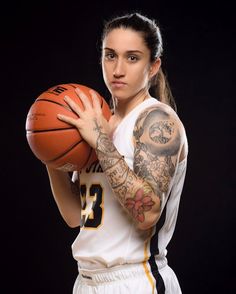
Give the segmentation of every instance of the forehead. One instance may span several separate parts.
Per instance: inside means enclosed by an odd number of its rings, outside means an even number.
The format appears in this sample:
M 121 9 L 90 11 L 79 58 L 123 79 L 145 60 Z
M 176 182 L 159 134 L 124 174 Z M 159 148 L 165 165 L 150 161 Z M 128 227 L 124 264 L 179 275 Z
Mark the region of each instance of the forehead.
M 130 29 L 124 28 L 116 28 L 118 29 L 114 29 L 108 33 L 103 41 L 103 48 L 107 47 L 113 49 L 117 51 L 122 51 L 139 50 L 143 52 L 147 51 L 148 49 L 144 42 L 143 38 L 140 32 L 137 32 Z

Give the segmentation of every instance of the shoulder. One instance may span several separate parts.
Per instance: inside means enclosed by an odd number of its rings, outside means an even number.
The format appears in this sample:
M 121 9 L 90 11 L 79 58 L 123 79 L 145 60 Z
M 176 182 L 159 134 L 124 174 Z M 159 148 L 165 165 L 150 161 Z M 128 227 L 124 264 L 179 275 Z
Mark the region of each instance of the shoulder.
M 154 116 L 158 119 L 166 118 L 167 119 L 173 119 L 177 121 L 179 121 L 179 123 L 181 123 L 180 119 L 175 111 L 168 105 L 161 102 L 157 101 L 157 103 L 153 104 L 150 106 L 149 106 L 140 112 L 138 117 L 136 123 L 138 123 L 143 119 L 150 115 L 156 115 Z
M 158 102 L 154 104 L 141 111 L 138 117 L 137 118 L 135 125 L 135 129 L 144 128 L 150 127 L 154 125 L 162 125 L 164 128 L 164 125 L 167 129 L 169 125 L 170 128 L 174 128 L 177 130 L 181 133 L 185 134 L 184 126 L 176 112 L 169 106 L 163 103 L 159 102 Z
M 135 124 L 133 133 L 134 141 L 136 146 L 144 143 L 156 152 L 157 150 L 165 152 L 168 150 L 171 155 L 179 151 L 186 141 L 186 136 L 184 127 L 180 119 L 174 110 L 169 106 L 165 104 L 158 102 L 147 108 L 140 113 L 137 119 Z

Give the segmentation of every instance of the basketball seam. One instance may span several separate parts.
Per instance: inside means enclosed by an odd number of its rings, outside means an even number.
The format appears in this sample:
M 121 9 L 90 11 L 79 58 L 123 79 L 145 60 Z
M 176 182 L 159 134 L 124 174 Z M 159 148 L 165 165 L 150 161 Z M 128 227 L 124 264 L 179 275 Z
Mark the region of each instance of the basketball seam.
M 68 84 L 73 87 L 75 89 L 80 86 L 80 84 L 76 84 L 78 85 L 72 83 Z
M 42 133 L 46 132 L 57 131 L 63 131 L 76 129 L 77 130 L 75 127 L 67 127 L 65 128 L 60 128 L 46 129 L 34 130 L 28 129 L 26 130 L 28 134 L 33 133 L 39 133 L 43 132 Z
M 75 148 L 75 147 L 84 141 L 85 142 L 84 138 L 83 140 L 82 138 L 80 141 L 75 144 L 74 144 L 68 149 L 58 156 L 52 159 L 48 160 L 44 161 L 48 163 L 55 161 L 59 159 Z
M 90 159 L 92 154 L 93 149 L 90 145 L 90 152 L 88 158 L 86 162 L 82 167 L 81 170 L 82 168 L 83 170 L 84 166 L 85 168 L 88 163 Z
M 69 106 L 65 105 L 55 101 L 48 99 L 44 98 L 40 98 L 36 100 L 35 103 L 41 101 L 50 102 L 58 105 L 61 106 L 67 110 L 70 110 L 68 111 L 73 112 Z

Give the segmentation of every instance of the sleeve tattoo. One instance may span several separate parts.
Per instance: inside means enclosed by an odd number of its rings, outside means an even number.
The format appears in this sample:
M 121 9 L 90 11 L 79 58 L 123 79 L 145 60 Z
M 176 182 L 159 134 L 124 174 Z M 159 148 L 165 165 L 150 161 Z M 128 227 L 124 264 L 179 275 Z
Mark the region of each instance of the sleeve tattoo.
M 180 147 L 180 135 L 176 121 L 167 113 L 162 110 L 155 108 L 150 108 L 141 114 L 136 123 L 133 134 L 135 143 L 134 162 L 134 170 L 130 170 L 123 157 L 117 150 L 107 134 L 105 134 L 95 121 L 98 137 L 96 147 L 97 155 L 103 170 L 106 175 L 111 186 L 121 204 L 137 222 L 143 223 L 150 212 L 155 211 L 160 212 L 163 197 L 168 193 L 171 181 L 174 175 Z

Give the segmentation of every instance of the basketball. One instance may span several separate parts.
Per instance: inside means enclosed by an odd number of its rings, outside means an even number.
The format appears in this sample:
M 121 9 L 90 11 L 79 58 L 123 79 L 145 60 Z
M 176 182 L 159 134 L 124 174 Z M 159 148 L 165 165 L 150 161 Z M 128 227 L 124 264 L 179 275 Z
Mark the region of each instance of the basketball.
M 83 108 L 83 104 L 74 90 L 78 87 L 92 100 L 89 90 L 92 88 L 79 84 L 71 83 L 69 84 L 61 84 L 50 88 L 38 96 L 29 109 L 26 120 L 26 137 L 30 148 L 34 155 L 45 164 L 53 168 L 65 171 L 79 171 L 83 168 L 93 163 L 97 158 L 94 150 L 80 135 L 78 129 L 71 125 L 59 120 L 56 115 L 60 113 L 76 118 L 78 117 L 69 107 L 64 100 L 66 94 Z M 104 98 L 99 93 L 95 91 L 100 100 L 104 117 L 109 120 L 111 113 L 110 109 Z

